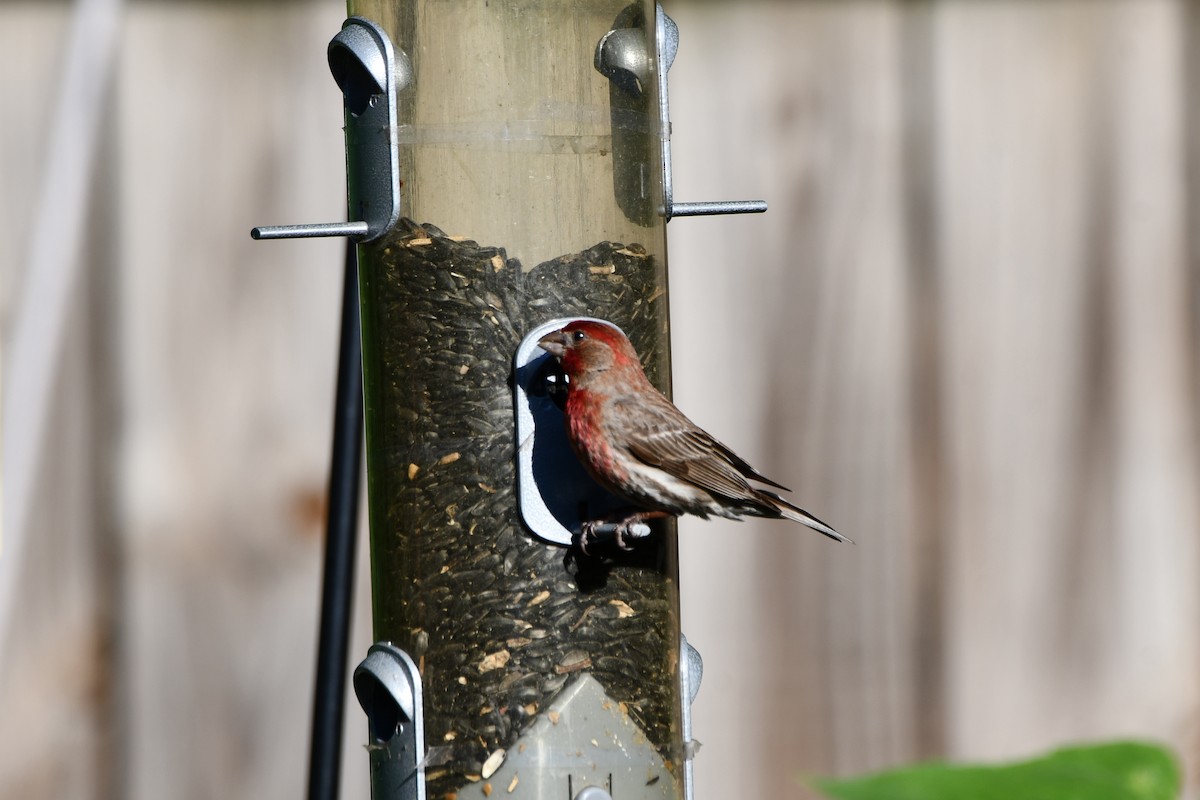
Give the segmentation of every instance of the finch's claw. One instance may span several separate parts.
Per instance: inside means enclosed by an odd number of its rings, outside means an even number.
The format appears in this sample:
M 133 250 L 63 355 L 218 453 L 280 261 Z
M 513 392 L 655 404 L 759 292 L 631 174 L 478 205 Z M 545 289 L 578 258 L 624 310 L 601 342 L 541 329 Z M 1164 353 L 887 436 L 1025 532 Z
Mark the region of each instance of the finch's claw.
M 650 535 L 652 528 L 644 521 L 648 518 L 644 512 L 625 518 L 617 527 L 615 534 L 616 542 L 619 548 L 626 551 L 634 549 L 632 543 L 626 543 L 631 539 L 641 539 Z
M 627 552 L 634 550 L 632 543 L 627 542 L 629 538 L 641 538 L 638 534 L 634 532 L 633 526 L 641 520 L 637 517 L 624 520 L 615 527 L 614 534 L 615 543 L 620 550 Z
M 614 541 L 618 549 L 625 552 L 633 550 L 632 545 L 626 543 L 627 527 L 626 523 L 622 523 L 614 529 Z
M 585 555 L 590 555 L 588 548 L 592 544 L 599 538 L 597 529 L 601 523 L 594 521 L 589 521 L 582 524 L 580 530 L 579 543 L 580 551 Z

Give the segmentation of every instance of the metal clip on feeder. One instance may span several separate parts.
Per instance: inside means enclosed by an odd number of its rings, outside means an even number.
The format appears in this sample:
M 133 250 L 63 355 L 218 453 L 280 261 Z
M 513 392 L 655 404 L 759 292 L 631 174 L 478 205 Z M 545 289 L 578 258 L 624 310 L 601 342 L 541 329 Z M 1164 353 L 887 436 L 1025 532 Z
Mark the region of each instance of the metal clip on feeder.
M 346 20 L 340 33 L 331 40 L 327 52 L 329 67 L 345 98 L 345 131 L 348 173 L 348 209 L 354 220 L 344 222 L 255 227 L 251 232 L 253 239 L 266 239 L 346 236 L 360 242 L 370 241 L 382 235 L 393 226 L 400 216 L 400 183 L 396 119 L 398 94 L 412 83 L 413 73 L 409 59 L 403 51 L 395 49 L 387 35 L 376 23 L 361 17 L 353 17 Z
M 660 68 L 656 76 L 651 75 L 651 60 L 647 51 L 647 38 L 636 24 L 642 20 L 636 4 L 621 14 L 613 28 L 599 40 L 595 55 L 595 68 L 612 82 L 610 97 L 613 110 L 614 150 L 626 143 L 624 149 L 634 149 L 628 144 L 635 139 L 620 137 L 619 111 L 628 104 L 645 103 L 648 99 L 647 86 L 652 78 L 656 78 L 661 139 L 661 159 L 663 174 L 663 206 L 655 210 L 669 221 L 673 217 L 766 212 L 766 201 L 731 201 L 675 202 L 673 198 L 667 73 L 671 67 L 679 46 L 679 34 L 677 24 L 657 4 L 655 38 Z M 630 199 L 630 186 L 645 186 L 646 158 L 625 159 L 625 163 L 636 164 L 635 173 L 622 176 L 615 168 L 614 175 L 618 193 L 627 214 L 634 218 L 638 215 L 635 202 Z M 614 163 L 621 164 L 622 158 L 614 158 Z
M 354 670 L 353 685 L 358 700 L 369 720 L 372 797 L 393 800 L 426 800 L 423 762 L 425 755 L 422 687 L 418 667 L 403 650 L 386 641 L 370 646 L 367 658 Z
M 346 19 L 340 32 L 331 40 L 326 53 L 330 70 L 344 97 L 349 215 L 357 218 L 347 222 L 255 227 L 251 232 L 253 239 L 270 239 L 345 236 L 356 242 L 368 242 L 385 234 L 400 218 L 400 185 L 397 134 L 397 94 L 412 83 L 413 71 L 405 52 L 395 49 L 386 33 L 375 23 L 359 16 Z M 369 721 L 372 797 L 393 800 L 425 800 L 423 703 L 421 675 L 410 655 L 387 641 L 374 644 L 353 675 L 354 691 Z M 347 301 L 354 309 L 352 327 L 343 322 L 343 344 L 349 335 L 358 340 L 356 273 L 351 245 L 347 271 Z M 310 796 L 336 796 L 328 779 L 311 783 Z M 313 763 L 341 754 L 318 753 L 314 744 Z M 361 437 L 361 416 L 354 431 L 347 436 Z M 353 369 L 361 369 L 356 357 Z M 361 405 L 361 396 L 352 401 Z

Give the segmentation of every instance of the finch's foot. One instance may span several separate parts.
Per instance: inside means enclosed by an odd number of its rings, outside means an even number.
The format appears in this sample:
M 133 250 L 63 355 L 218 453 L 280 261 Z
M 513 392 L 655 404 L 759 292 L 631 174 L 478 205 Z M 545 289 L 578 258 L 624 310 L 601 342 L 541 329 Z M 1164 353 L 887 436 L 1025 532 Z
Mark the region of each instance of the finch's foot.
M 587 521 L 581 524 L 579 543 L 581 552 L 585 555 L 590 555 L 589 548 L 603 537 L 611 535 L 618 549 L 625 552 L 633 550 L 634 546 L 631 540 L 641 539 L 650 535 L 651 529 L 646 520 L 668 516 L 665 512 L 639 512 L 623 518 Z

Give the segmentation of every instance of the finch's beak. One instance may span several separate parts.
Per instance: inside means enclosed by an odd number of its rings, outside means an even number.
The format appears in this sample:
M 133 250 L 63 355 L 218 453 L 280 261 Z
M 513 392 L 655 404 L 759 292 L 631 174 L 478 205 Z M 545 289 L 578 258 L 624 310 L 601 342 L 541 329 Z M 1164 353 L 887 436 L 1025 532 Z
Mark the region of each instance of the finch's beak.
M 568 334 L 560 330 L 548 334 L 539 340 L 538 345 L 543 349 L 552 355 L 558 358 L 562 358 L 570 341 Z

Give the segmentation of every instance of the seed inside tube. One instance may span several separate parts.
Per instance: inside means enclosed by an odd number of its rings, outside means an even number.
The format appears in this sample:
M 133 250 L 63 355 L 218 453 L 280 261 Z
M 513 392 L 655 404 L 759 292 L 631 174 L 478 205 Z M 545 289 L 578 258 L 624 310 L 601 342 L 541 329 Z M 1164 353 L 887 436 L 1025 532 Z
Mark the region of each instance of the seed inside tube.
M 483 764 L 481 770 L 481 775 L 484 780 L 489 779 L 497 771 L 504 761 L 506 757 L 506 750 L 502 748 L 498 748 L 490 754 Z
M 478 668 L 479 672 L 482 673 L 501 668 L 508 664 L 511 658 L 511 653 L 505 649 L 489 654 L 479 663 Z
M 626 618 L 634 616 L 636 613 L 630 605 L 622 600 L 618 599 L 613 599 L 608 602 L 617 609 L 619 618 Z
M 669 569 L 617 564 L 604 588 L 581 593 L 560 549 L 538 542 L 518 521 L 510 472 L 514 463 L 510 379 L 512 354 L 524 331 L 555 316 L 601 315 L 621 326 L 635 343 L 653 381 L 668 363 L 661 350 L 664 303 L 661 264 L 640 245 L 606 242 L 527 268 L 503 249 L 402 220 L 388 233 L 371 266 L 377 292 L 362 301 L 374 314 L 380 370 L 372 377 L 376 410 L 368 437 L 372 455 L 396 472 L 387 491 L 371 496 L 372 520 L 383 520 L 382 537 L 400 548 L 384 556 L 382 579 L 404 589 L 376 593 L 377 615 L 388 621 L 384 633 L 412 648 L 431 695 L 441 699 L 426 712 L 426 729 L 458 732 L 455 741 L 442 743 L 446 762 L 426 775 L 431 798 L 455 794 L 466 782 L 481 781 L 481 758 L 514 744 L 543 714 L 556 724 L 560 713 L 545 710 L 557 694 L 588 670 L 601 681 L 615 705 L 629 710 L 653 747 L 672 746 L 671 718 L 678 701 L 671 682 L 668 633 L 676 600 Z M 426 631 L 424 646 L 414 646 L 412 630 Z
M 564 674 L 581 670 L 591 666 L 592 661 L 589 655 L 583 651 L 575 650 L 567 654 L 559 663 L 555 665 L 555 672 L 559 674 Z

